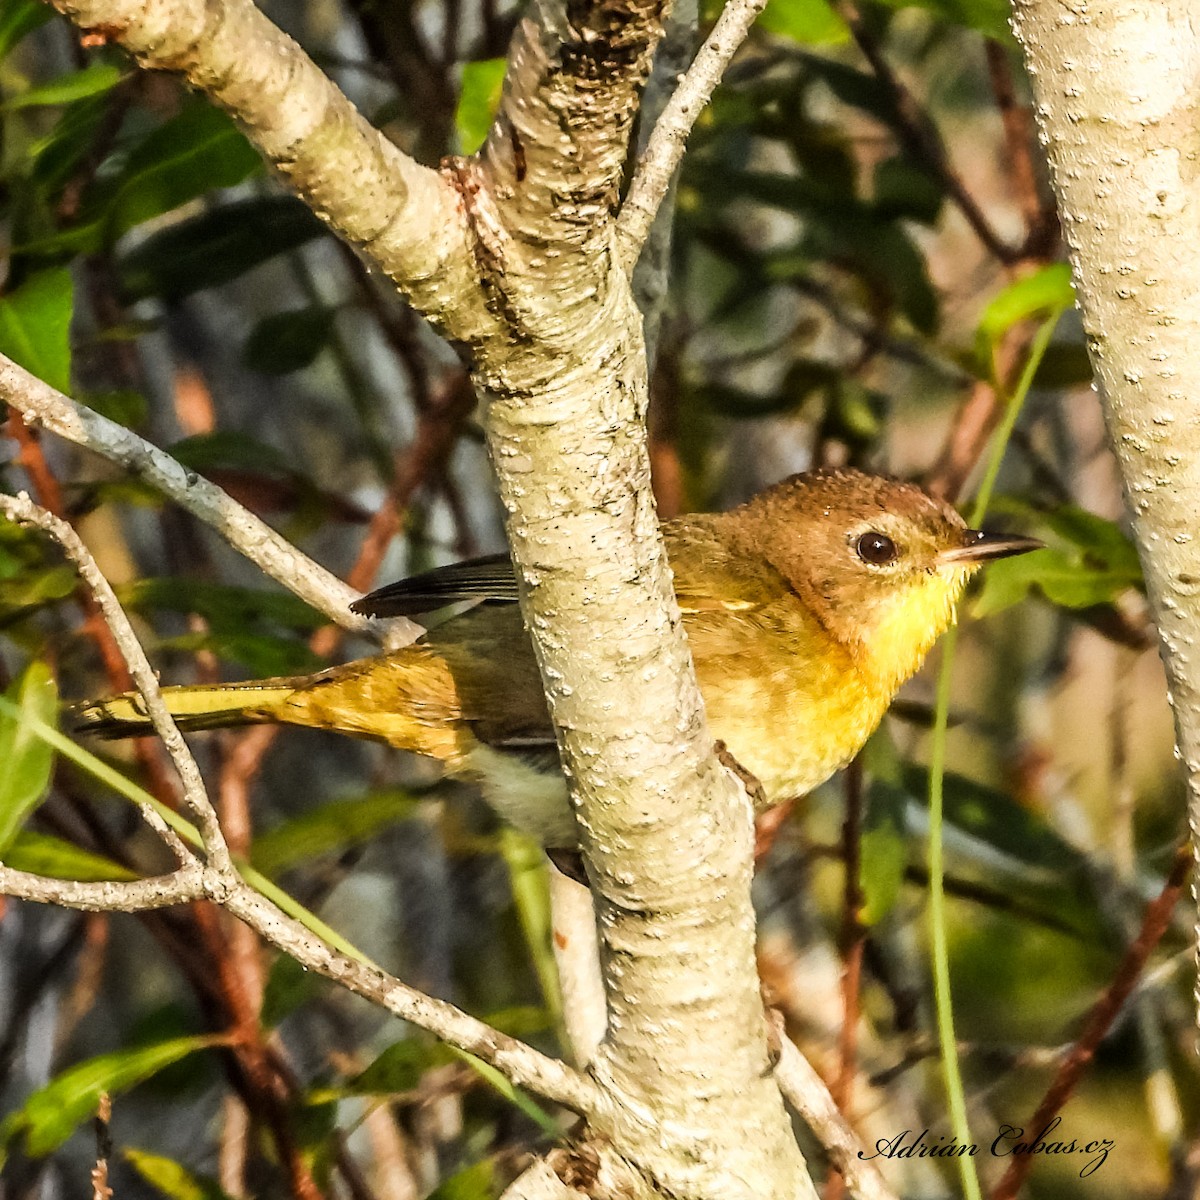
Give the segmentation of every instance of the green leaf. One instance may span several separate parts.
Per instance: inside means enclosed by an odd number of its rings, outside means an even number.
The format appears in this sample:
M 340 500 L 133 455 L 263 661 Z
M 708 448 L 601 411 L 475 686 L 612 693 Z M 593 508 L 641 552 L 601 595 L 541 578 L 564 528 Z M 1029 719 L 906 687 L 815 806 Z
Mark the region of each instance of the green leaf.
M 134 872 L 103 856 L 83 849 L 54 836 L 23 830 L 18 832 L 8 847 L 0 856 L 6 866 L 48 878 L 84 881 L 130 881 L 140 878 Z
M 876 215 L 884 220 L 909 219 L 933 226 L 939 218 L 945 194 L 942 184 L 928 173 L 904 158 L 898 156 L 884 160 L 875 169 L 872 207 Z
M 327 345 L 333 328 L 336 309 L 322 306 L 314 306 L 272 315 L 258 322 L 247 339 L 242 352 L 243 362 L 253 370 L 272 375 L 283 375 L 309 366 Z
M 1051 547 L 1026 556 L 999 561 L 989 566 L 983 588 L 972 610 L 976 617 L 993 615 L 1024 600 L 1032 589 L 1038 588 L 1052 604 L 1069 609 L 1084 609 L 1111 603 L 1124 592 L 1141 583 L 1140 574 L 1089 565 L 1079 554 Z
M 94 63 L 78 71 L 67 73 L 48 83 L 28 90 L 7 99 L 0 108 L 8 111 L 38 106 L 62 105 L 107 92 L 119 82 L 123 73 L 118 67 L 104 63 Z
M 1060 879 L 1066 871 L 1083 863 L 1083 856 L 1049 826 L 1043 818 L 1020 805 L 1007 794 L 957 774 L 947 773 L 944 780 L 946 820 L 951 826 L 1024 866 L 1039 868 Z M 903 770 L 904 783 L 910 794 L 923 806 L 928 795 L 928 771 L 923 767 L 908 765 Z
M 978 327 L 977 340 L 986 351 L 995 345 L 1012 326 L 1023 320 L 1072 307 L 1075 299 L 1068 263 L 1054 263 L 1009 285 L 993 298 L 984 311 Z
M 0 5 L 0 60 L 6 57 L 17 44 L 28 34 L 48 21 L 54 12 L 40 0 L 1 0 Z
M 466 63 L 463 67 L 459 99 L 455 114 L 455 126 L 458 132 L 461 154 L 473 154 L 481 147 L 486 138 L 500 101 L 507 62 L 503 57 Z
M 423 1074 L 432 1067 L 449 1061 L 449 1054 L 438 1044 L 410 1038 L 395 1042 L 378 1055 L 366 1068 L 348 1082 L 345 1091 L 357 1095 L 393 1095 L 412 1091 L 417 1087 Z
M 149 405 L 144 395 L 133 390 L 123 389 L 75 397 L 82 403 L 94 411 L 127 428 L 135 429 L 146 421 L 149 414 Z
M 996 40 L 1011 42 L 1012 36 L 1009 24 L 1010 7 L 1007 0 L 881 0 L 890 8 L 920 7 L 955 25 L 974 30 Z
M 71 353 L 69 335 L 73 308 L 73 284 L 70 272 L 65 269 L 50 269 L 35 274 L 16 290 L 0 299 L 0 351 L 52 387 L 63 392 L 70 392 Z
M 74 568 L 65 564 L 29 567 L 10 578 L 0 578 L 0 610 L 33 609 L 62 599 L 74 593 L 78 580 Z
M 226 430 L 189 437 L 173 444 L 170 448 L 171 455 L 184 466 L 200 472 L 221 468 L 229 468 L 289 473 L 292 467 L 286 456 L 278 449 L 241 432 Z
M 0 856 L 4 855 L 29 814 L 40 804 L 49 785 L 54 756 L 53 751 L 26 722 L 31 718 L 53 726 L 57 722 L 58 696 L 54 678 L 48 666 L 36 660 L 31 662 L 22 675 L 7 691 L 6 698 L 20 709 L 20 719 L 0 714 L 0 822 Z
M 860 845 L 860 887 L 863 898 L 860 920 L 867 926 L 875 925 L 892 909 L 901 892 L 908 861 L 908 838 L 905 826 L 905 811 L 907 795 L 904 789 L 881 779 L 873 781 L 868 791 L 867 804 Z
M 360 799 L 334 801 L 294 818 L 255 838 L 251 851 L 251 860 L 260 871 L 272 878 L 300 863 L 322 855 L 341 851 L 368 841 L 384 830 L 412 816 L 419 806 L 419 798 L 399 790 L 369 795 Z
M 561 1017 L 562 1007 L 558 973 L 552 949 L 553 926 L 545 856 L 540 845 L 526 834 L 506 826 L 500 830 L 500 852 L 509 870 L 512 892 L 521 928 L 546 1006 L 557 1020 Z
M 118 276 L 123 297 L 130 301 L 152 296 L 175 300 L 233 280 L 276 255 L 291 251 L 326 232 L 306 204 L 289 197 L 269 197 L 230 203 L 179 222 L 146 238 L 118 261 Z
M 153 131 L 130 153 L 111 202 L 105 205 L 106 235 L 110 242 L 138 224 L 172 210 L 216 188 L 233 187 L 263 166 L 260 157 L 228 116 L 208 104 L 196 102 Z
M 1068 545 L 1049 547 L 1030 555 L 1000 561 L 990 565 L 974 610 L 978 615 L 990 615 L 1022 601 L 1035 588 L 1052 603 L 1068 609 L 1084 609 L 1111 603 L 1127 590 L 1144 587 L 1141 569 L 1135 546 L 1117 523 L 1067 503 L 1045 513 L 1009 496 L 996 501 L 995 509 L 1010 515 L 1023 525 L 1045 527 Z
M 255 677 L 307 674 L 320 670 L 326 664 L 305 643 L 277 635 L 215 631 L 194 632 L 163 639 L 158 644 L 160 650 L 193 654 L 203 651 L 211 652 L 223 660 L 238 665 Z
M 494 1167 L 490 1160 L 485 1159 L 469 1167 L 459 1171 L 445 1180 L 431 1193 L 428 1200 L 493 1200 L 499 1190 L 497 1184 Z
M 285 591 L 223 585 L 202 580 L 173 577 L 153 577 L 135 581 L 117 588 L 117 594 L 123 605 L 142 613 L 169 611 L 202 615 L 212 628 L 228 632 L 243 632 L 252 624 L 274 625 L 303 632 L 311 632 L 327 622 L 326 618 L 302 600 Z
M 264 990 L 259 1019 L 265 1028 L 274 1029 L 287 1017 L 317 995 L 326 981 L 323 976 L 308 970 L 287 954 L 278 954 L 273 961 Z
M 216 1181 L 205 1176 L 194 1174 L 177 1161 L 151 1152 L 126 1146 L 121 1152 L 123 1157 L 144 1181 L 171 1200 L 230 1200 L 228 1193 L 224 1192 Z
M 765 31 L 799 44 L 812 45 L 840 44 L 849 40 L 849 30 L 845 23 L 825 0 L 768 0 L 766 7 L 757 19 L 758 26 Z
M 189 1036 L 111 1053 L 90 1059 L 69 1068 L 28 1098 L 22 1107 L 0 1123 L 0 1147 L 8 1146 L 16 1137 L 23 1135 L 25 1153 L 34 1158 L 44 1157 L 64 1143 L 79 1125 L 94 1115 L 101 1093 L 117 1094 L 126 1091 L 187 1056 L 212 1045 L 217 1039 L 211 1036 Z
M 104 94 L 78 100 L 63 110 L 51 131 L 32 147 L 31 180 L 46 193 L 53 194 L 71 177 L 83 159 L 94 148 L 97 130 L 108 114 L 109 104 Z

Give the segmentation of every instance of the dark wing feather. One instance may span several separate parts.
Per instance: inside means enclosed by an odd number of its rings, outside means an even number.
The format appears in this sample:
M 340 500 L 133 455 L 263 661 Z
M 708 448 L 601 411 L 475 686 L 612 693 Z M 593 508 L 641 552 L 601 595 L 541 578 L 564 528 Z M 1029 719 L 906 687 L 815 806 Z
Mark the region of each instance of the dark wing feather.
M 517 585 L 509 555 L 505 553 L 482 557 L 444 566 L 425 573 L 384 586 L 363 597 L 351 605 L 352 612 L 373 617 L 390 617 L 419 615 L 460 601 L 479 600 L 514 604 L 518 599 Z

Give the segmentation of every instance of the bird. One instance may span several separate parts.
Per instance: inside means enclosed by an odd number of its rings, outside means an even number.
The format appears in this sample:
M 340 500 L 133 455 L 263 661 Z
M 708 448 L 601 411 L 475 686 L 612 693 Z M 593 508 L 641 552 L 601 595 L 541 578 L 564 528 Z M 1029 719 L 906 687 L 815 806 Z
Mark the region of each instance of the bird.
M 955 508 L 911 483 L 843 468 L 795 474 L 725 513 L 683 515 L 660 527 L 711 733 L 727 760 L 747 782 L 758 811 L 808 793 L 851 761 L 880 723 L 900 685 L 916 671 L 937 639 L 951 625 L 968 579 L 986 562 L 1039 549 L 1034 538 L 970 529 Z M 579 841 L 534 653 L 520 614 L 518 580 L 507 555 L 494 555 L 446 566 L 382 587 L 350 606 L 370 617 L 414 616 L 470 601 L 473 606 L 432 627 L 412 645 L 305 676 L 162 689 L 163 700 L 184 732 L 265 722 L 315 727 L 375 740 L 439 760 L 448 776 L 475 782 L 499 815 L 549 848 L 571 852 Z M 151 732 L 144 700 L 136 692 L 76 706 L 76 731 L 117 738 Z

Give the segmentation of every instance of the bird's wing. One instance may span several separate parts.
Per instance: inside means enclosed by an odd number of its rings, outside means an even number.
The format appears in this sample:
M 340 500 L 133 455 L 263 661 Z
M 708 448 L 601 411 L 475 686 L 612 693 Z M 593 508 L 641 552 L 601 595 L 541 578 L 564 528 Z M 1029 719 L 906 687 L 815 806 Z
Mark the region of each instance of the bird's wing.
M 685 613 L 713 611 L 748 611 L 777 599 L 787 588 L 772 567 L 729 545 L 721 530 L 722 515 L 691 515 L 663 526 L 680 606 Z M 458 602 L 474 600 L 492 603 L 516 603 L 519 597 L 516 580 L 508 554 L 496 554 L 452 564 L 379 588 L 350 605 L 354 612 L 371 617 L 415 616 Z
M 767 562 L 733 543 L 728 530 L 722 527 L 727 520 L 723 514 L 693 516 L 667 523 L 663 529 L 678 602 L 683 615 L 752 612 L 776 601 L 789 590 L 784 580 Z
M 353 612 L 372 617 L 415 616 L 461 601 L 474 600 L 515 603 L 518 599 L 517 585 L 510 558 L 506 553 L 486 556 L 444 566 L 425 573 L 384 586 L 354 602 L 351 606 Z

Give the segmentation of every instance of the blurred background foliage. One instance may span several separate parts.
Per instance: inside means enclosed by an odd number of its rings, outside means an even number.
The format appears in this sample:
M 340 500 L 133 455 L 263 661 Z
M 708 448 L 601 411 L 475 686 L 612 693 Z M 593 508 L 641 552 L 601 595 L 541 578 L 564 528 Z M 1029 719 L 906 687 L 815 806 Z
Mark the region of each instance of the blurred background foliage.
M 843 462 L 921 479 L 940 494 L 965 499 L 1042 320 L 1064 308 L 1008 445 L 994 519 L 1047 539 L 1049 552 L 996 565 L 966 603 L 952 706 L 947 844 L 956 1019 L 985 1186 L 1007 1165 L 985 1153 L 1002 1123 L 1024 1124 L 1158 888 L 1184 824 L 1165 693 L 1033 132 L 1026 89 L 1002 0 L 773 1 L 696 130 L 679 184 L 665 298 L 649 316 L 656 339 L 651 425 L 656 494 L 664 514 L 729 505 L 797 469 Z M 81 37 L 39 0 L 0 0 L 0 203 L 5 241 L 0 350 L 84 403 L 167 448 L 360 587 L 504 544 L 473 397 L 457 355 L 271 178 L 233 123 L 166 76 L 140 73 L 100 36 Z M 114 1183 L 120 1196 L 489 1197 L 566 1123 L 439 1046 L 259 947 L 207 905 L 134 917 L 76 914 L 9 902 L 0 909 L 0 1179 L 10 1198 L 84 1195 L 96 1144 L 88 1123 L 102 1091 L 113 1096 Z M 557 1053 L 561 1036 L 541 855 L 419 760 L 316 732 L 254 730 L 195 739 L 237 852 L 389 970 Z M 923 913 L 930 672 L 909 687 L 861 764 L 762 830 L 758 885 L 765 990 L 871 1143 L 908 1129 L 946 1136 L 945 1103 L 934 1059 Z M 170 802 L 173 780 L 155 744 L 53 748 L 14 712 L 55 725 L 60 702 L 124 687 L 123 669 L 71 570 L 42 538 L 0 523 L 0 856 L 11 865 L 76 879 L 123 878 L 163 865 L 120 788 L 125 777 Z M 0 488 L 24 489 L 75 523 L 129 608 L 166 681 L 299 673 L 373 648 L 338 636 L 191 518 L 102 461 L 30 429 L 12 412 L 0 433 Z M 266 6 L 392 140 L 427 164 L 479 146 L 498 96 L 506 44 L 520 10 L 504 0 L 272 0 Z M 1194 1196 L 1200 1169 L 1187 922 L 1182 909 L 1063 1116 L 1066 1137 L 1115 1139 L 1106 1163 L 1084 1180 L 1079 1156 L 1037 1160 L 1030 1196 Z M 956 1177 L 932 1159 L 882 1164 L 906 1196 L 956 1195 Z M 857 987 L 842 986 L 843 960 L 862 968 Z

